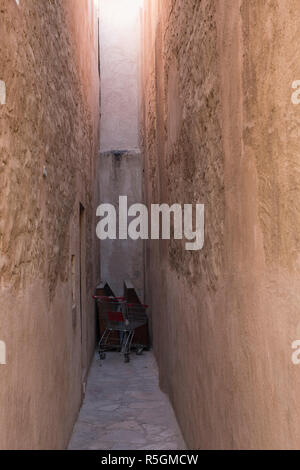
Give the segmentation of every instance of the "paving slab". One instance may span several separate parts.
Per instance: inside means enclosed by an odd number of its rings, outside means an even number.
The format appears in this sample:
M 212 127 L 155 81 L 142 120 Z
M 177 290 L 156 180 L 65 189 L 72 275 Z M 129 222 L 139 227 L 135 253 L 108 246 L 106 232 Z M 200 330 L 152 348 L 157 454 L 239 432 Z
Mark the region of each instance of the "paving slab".
M 115 352 L 107 353 L 106 361 L 100 361 L 96 355 L 90 371 L 85 399 L 69 445 L 69 450 L 186 450 L 184 441 L 168 398 L 159 388 L 157 365 L 152 352 L 146 352 L 141 356 L 132 355 L 130 364 L 125 364 L 121 355 Z

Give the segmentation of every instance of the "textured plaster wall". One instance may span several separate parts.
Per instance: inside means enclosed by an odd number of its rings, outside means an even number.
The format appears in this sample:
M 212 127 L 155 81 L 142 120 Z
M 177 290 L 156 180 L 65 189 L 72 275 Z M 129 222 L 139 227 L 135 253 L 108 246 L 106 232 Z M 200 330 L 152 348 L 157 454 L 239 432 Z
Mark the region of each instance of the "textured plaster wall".
M 152 313 L 154 348 L 159 363 L 161 384 L 170 396 L 189 447 L 209 449 L 280 448 L 300 448 L 299 410 L 300 370 L 291 361 L 291 343 L 300 335 L 299 218 L 300 189 L 298 145 L 299 137 L 299 108 L 291 104 L 291 83 L 300 76 L 298 40 L 300 24 L 296 1 L 202 0 L 146 0 L 143 23 L 142 100 L 141 110 L 143 146 L 145 154 L 145 195 L 148 202 L 205 203 L 206 217 L 205 247 L 201 252 L 187 253 L 179 242 L 148 242 L 146 249 L 146 290 Z
M 98 35 L 95 2 L 91 0 L 66 0 L 60 1 L 20 0 L 19 7 L 14 0 L 0 0 L 0 79 L 6 84 L 6 103 L 0 106 L 0 335 L 7 348 L 7 365 L 0 368 L 0 449 L 21 449 L 64 448 L 67 444 L 82 398 L 82 386 L 94 348 L 94 307 L 91 295 L 98 280 L 99 265 L 98 243 L 95 238 L 95 216 L 98 197 L 95 179 L 97 168 L 99 108 Z M 79 207 L 80 203 L 86 208 L 82 221 L 82 316 L 80 312 L 80 234 Z

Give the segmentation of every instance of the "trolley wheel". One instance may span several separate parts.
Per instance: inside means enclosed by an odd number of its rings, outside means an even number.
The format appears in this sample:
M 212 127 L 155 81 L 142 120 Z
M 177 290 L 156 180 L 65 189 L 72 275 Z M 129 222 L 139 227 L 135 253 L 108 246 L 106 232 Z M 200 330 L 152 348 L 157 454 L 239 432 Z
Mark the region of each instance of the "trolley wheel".
M 124 357 L 124 361 L 125 363 L 129 363 L 130 361 L 130 355 L 129 354 L 125 354 Z
M 106 354 L 104 352 L 100 352 L 102 353 L 99 353 L 100 357 L 101 360 L 105 360 L 106 358 Z
M 139 356 L 143 354 L 143 349 L 145 348 L 141 347 L 137 349 L 136 354 L 137 355 Z

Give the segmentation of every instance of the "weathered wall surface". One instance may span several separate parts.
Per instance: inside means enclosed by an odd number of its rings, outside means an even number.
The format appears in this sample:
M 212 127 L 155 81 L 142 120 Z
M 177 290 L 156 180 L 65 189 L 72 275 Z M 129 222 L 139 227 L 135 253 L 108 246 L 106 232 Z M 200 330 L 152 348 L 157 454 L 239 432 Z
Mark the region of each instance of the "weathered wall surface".
M 0 106 L 0 335 L 7 348 L 7 365 L 0 368 L 0 449 L 19 449 L 65 448 L 82 398 L 82 386 L 94 347 L 94 307 L 91 295 L 98 279 L 99 265 L 98 243 L 94 234 L 96 205 L 98 200 L 95 178 L 97 167 L 99 107 L 98 36 L 95 2 L 91 0 L 55 0 L 51 1 L 29 0 L 24 1 L 0 0 L 0 79 L 6 83 L 6 103 Z M 80 279 L 83 291 L 80 297 Z M 80 203 L 84 209 L 80 216 Z
M 291 361 L 291 343 L 300 335 L 299 227 L 299 207 L 300 199 L 298 141 L 299 108 L 291 104 L 291 83 L 299 77 L 299 51 L 296 39 L 300 31 L 296 0 L 275 1 L 219 0 L 147 0 L 144 18 L 143 86 L 145 90 L 142 103 L 143 147 L 145 154 L 145 193 L 148 203 L 205 203 L 206 217 L 205 247 L 201 252 L 188 253 L 179 242 L 149 242 L 146 249 L 146 290 L 152 309 L 154 347 L 160 367 L 161 384 L 171 398 L 189 448 L 299 448 L 300 440 L 298 396 L 300 387 L 300 370 Z
M 119 207 L 119 196 L 127 196 L 128 208 L 133 204 L 142 203 L 142 159 L 140 153 L 122 153 L 116 154 L 109 152 L 101 155 L 100 188 L 100 200 L 103 202 L 108 202 L 114 206 L 116 211 L 118 225 Z M 124 281 L 130 279 L 142 300 L 144 293 L 143 245 L 142 240 L 110 240 L 108 239 L 101 242 L 101 275 L 109 284 L 115 295 L 122 296 L 124 293 Z
M 119 215 L 119 196 L 128 196 L 128 207 L 133 204 L 142 202 L 142 156 L 139 149 L 138 80 L 139 59 L 138 54 L 140 47 L 140 25 L 139 20 L 140 4 L 139 0 L 100 0 L 100 17 L 101 97 L 101 127 L 100 164 L 100 197 L 101 203 L 109 203 L 114 205 Z M 116 295 L 123 295 L 123 285 L 125 280 L 131 280 L 142 299 L 144 287 L 143 246 L 142 242 L 129 240 L 105 240 L 101 242 L 101 278 L 109 282 Z
M 120 150 L 129 150 L 139 148 L 138 135 L 138 52 L 140 43 L 139 16 L 139 0 L 100 0 L 100 36 L 101 70 L 101 151 Z

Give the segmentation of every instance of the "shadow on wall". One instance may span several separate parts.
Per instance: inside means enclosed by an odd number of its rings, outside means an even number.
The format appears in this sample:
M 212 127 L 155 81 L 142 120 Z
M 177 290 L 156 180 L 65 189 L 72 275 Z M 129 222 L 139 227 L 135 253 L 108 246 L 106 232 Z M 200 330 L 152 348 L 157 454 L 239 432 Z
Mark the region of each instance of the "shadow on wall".
M 142 202 L 142 161 L 141 154 L 137 152 L 116 151 L 101 154 L 100 159 L 100 195 L 102 203 L 110 203 L 115 207 L 117 214 L 119 211 L 119 196 L 126 195 L 128 198 L 128 205 L 136 203 Z M 119 296 L 123 295 L 123 285 L 124 279 L 131 279 L 136 288 L 140 298 L 144 299 L 144 278 L 143 255 L 143 240 L 134 241 L 130 239 L 126 240 L 118 240 L 107 240 L 101 241 L 101 273 L 103 278 L 107 279 L 115 293 Z

